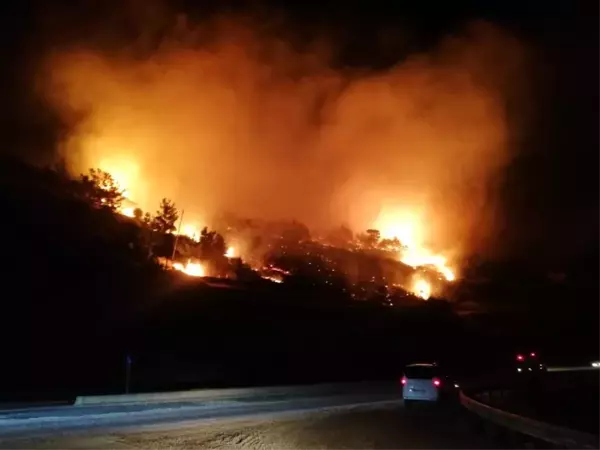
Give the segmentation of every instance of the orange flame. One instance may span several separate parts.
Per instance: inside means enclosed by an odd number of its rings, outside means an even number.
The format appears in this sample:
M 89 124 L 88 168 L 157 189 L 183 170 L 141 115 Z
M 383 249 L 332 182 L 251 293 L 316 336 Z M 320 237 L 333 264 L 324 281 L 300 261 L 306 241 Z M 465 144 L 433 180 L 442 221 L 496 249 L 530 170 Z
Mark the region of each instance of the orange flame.
M 206 276 L 205 274 L 205 270 L 202 264 L 198 263 L 193 263 L 189 260 L 185 265 L 177 262 L 173 264 L 173 268 L 186 274 L 190 276 L 198 277 L 202 277 Z
M 357 230 L 372 222 L 372 207 L 382 198 L 414 202 L 434 213 L 437 221 L 445 223 L 443 243 L 452 243 L 452 250 L 476 247 L 493 231 L 492 220 L 486 228 L 480 225 L 490 210 L 490 185 L 512 157 L 509 125 L 520 121 L 507 119 L 506 102 L 527 97 L 517 95 L 525 56 L 518 39 L 487 23 L 476 22 L 461 33 L 456 31 L 425 53 L 408 55 L 387 70 L 360 72 L 334 69 L 337 42 L 321 36 L 301 51 L 285 35 L 275 37 L 265 31 L 260 21 L 221 16 L 215 23 L 178 21 L 173 29 L 164 28 L 164 44 L 143 58 L 132 58 L 127 44 L 122 52 L 103 52 L 94 45 L 53 46 L 44 61 L 37 87 L 66 123 L 79 111 L 87 112 L 61 143 L 70 169 L 77 174 L 94 166 L 111 173 L 120 187 L 145 211 L 152 213 L 162 197 L 172 198 L 190 217 L 195 213 L 204 218 L 232 210 L 241 216 L 274 219 L 290 216 L 317 228 L 345 223 Z M 407 248 L 402 258 L 409 265 L 433 264 L 448 281 L 456 275 L 432 248 L 429 231 L 421 222 L 420 211 L 413 211 L 405 217 L 394 218 L 378 227 L 384 236 L 397 236 Z
M 110 174 L 114 180 L 118 188 L 123 191 L 123 196 L 126 198 L 136 194 L 138 186 L 139 168 L 138 164 L 132 159 L 124 157 L 103 158 L 98 164 L 98 167 L 102 170 Z
M 134 209 L 136 208 L 130 207 L 123 207 L 119 209 L 119 211 L 122 215 L 133 218 L 134 216 L 135 218 Z
M 179 234 L 187 237 L 197 242 L 200 240 L 200 228 L 194 224 L 188 223 L 187 223 L 182 226 L 181 232 Z
M 455 273 L 447 264 L 447 258 L 441 254 L 434 253 L 423 244 L 427 230 L 419 214 L 412 211 L 384 211 L 379 216 L 375 224 L 375 228 L 379 229 L 382 238 L 388 239 L 397 238 L 402 245 L 400 261 L 407 265 L 415 268 L 421 266 L 434 266 L 439 273 L 448 281 L 453 281 L 456 277 Z
M 418 278 L 413 282 L 412 292 L 417 296 L 425 300 L 429 299 L 431 295 L 431 285 L 426 281 L 422 279 Z

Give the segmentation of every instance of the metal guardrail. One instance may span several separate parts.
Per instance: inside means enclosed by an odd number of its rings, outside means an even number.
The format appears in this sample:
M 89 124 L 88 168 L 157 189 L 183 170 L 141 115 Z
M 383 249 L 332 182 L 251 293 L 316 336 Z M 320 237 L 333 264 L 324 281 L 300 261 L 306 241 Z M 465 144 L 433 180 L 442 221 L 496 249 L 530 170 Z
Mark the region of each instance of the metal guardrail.
M 600 368 L 595 366 L 588 366 L 566 367 L 548 367 L 547 371 L 550 372 L 567 372 L 594 371 L 598 371 Z
M 490 406 L 476 400 L 460 391 L 460 402 L 467 409 L 481 418 L 494 424 L 507 429 L 551 444 L 560 448 L 581 449 L 598 449 L 599 445 L 598 436 L 539 421 L 501 410 Z

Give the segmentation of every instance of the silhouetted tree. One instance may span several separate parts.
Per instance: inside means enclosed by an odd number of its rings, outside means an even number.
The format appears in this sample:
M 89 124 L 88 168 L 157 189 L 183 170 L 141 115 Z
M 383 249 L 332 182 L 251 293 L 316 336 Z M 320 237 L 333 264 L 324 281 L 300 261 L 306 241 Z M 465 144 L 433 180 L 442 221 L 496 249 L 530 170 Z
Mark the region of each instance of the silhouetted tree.
M 176 252 L 176 257 L 183 258 L 188 258 L 195 257 L 197 252 L 196 249 L 198 245 L 195 241 L 187 236 L 182 235 L 178 237 Z
M 101 170 L 92 168 L 87 175 L 82 174 L 78 183 L 80 194 L 82 197 L 95 207 L 105 207 L 115 212 L 121 205 L 124 199 L 123 191 L 118 185 L 110 173 Z
M 138 222 L 142 222 L 144 217 L 144 215 L 143 211 L 139 208 L 135 208 L 133 212 L 134 216 L 134 217 Z
M 239 258 L 233 258 L 231 261 L 232 268 L 236 279 L 243 281 L 253 281 L 260 280 L 261 276 L 256 272 L 247 264 L 246 264 Z
M 292 222 L 284 224 L 281 237 L 284 242 L 291 244 L 296 244 L 306 240 L 310 240 L 310 234 L 309 230 L 307 226 L 301 223 L 296 221 L 292 221 Z
M 368 229 L 366 232 L 369 237 L 374 241 L 376 242 L 379 241 L 379 240 L 381 236 L 380 231 L 375 229 Z
M 393 238 L 391 239 L 384 239 L 379 242 L 378 247 L 383 250 L 396 250 L 401 248 L 401 243 L 397 238 Z
M 199 258 L 207 262 L 209 272 L 216 276 L 226 276 L 231 270 L 229 259 L 225 257 L 226 247 L 225 241 L 222 235 L 215 231 L 210 231 L 205 227 L 201 232 L 197 248 L 197 253 Z
M 151 214 L 149 212 L 145 212 L 142 218 L 142 222 L 146 227 L 151 228 L 152 226 L 153 219 Z
M 327 241 L 332 245 L 338 247 L 344 247 L 351 243 L 354 237 L 352 231 L 347 227 L 343 225 L 330 231 L 327 237 Z
M 218 260 L 224 257 L 226 250 L 226 244 L 223 236 L 215 231 L 208 231 L 207 227 L 204 227 L 201 232 L 199 242 L 199 248 L 200 258 L 210 260 Z
M 179 217 L 179 213 L 173 201 L 163 197 L 160 204 L 159 209 L 152 220 L 152 229 L 160 233 L 169 233 L 176 230 L 176 223 Z
M 364 233 L 357 236 L 357 240 L 360 242 L 363 247 L 373 249 L 371 248 L 375 248 L 380 238 L 380 233 L 378 230 L 370 229 Z

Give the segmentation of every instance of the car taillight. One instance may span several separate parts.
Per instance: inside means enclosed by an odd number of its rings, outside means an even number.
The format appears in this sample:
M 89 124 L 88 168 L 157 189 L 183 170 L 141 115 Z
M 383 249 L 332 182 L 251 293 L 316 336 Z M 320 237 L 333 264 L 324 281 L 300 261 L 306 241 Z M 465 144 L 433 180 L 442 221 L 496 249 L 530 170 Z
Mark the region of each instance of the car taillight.
M 441 384 L 441 380 L 438 378 L 433 378 L 432 383 L 433 381 L 434 386 L 439 387 Z
M 517 355 L 516 359 L 519 361 L 524 361 L 524 356 L 519 354 L 520 355 Z
M 536 357 L 536 353 L 535 352 L 531 352 L 530 355 L 532 357 Z
M 401 379 L 401 384 L 404 385 L 407 383 L 407 379 L 404 375 Z

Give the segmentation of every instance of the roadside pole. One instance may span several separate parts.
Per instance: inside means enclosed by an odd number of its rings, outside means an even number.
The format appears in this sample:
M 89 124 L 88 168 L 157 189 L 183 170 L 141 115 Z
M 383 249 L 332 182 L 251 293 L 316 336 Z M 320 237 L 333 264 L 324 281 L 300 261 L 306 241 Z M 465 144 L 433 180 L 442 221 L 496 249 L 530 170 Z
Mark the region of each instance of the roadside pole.
M 177 234 L 175 236 L 173 250 L 171 258 L 171 261 L 174 261 L 174 259 L 176 252 L 178 240 L 179 235 L 181 231 L 182 223 L 184 214 L 184 210 L 182 209 L 179 225 L 177 232 Z
M 125 384 L 125 393 L 128 394 L 130 390 L 131 372 L 132 359 L 130 355 L 126 355 L 126 363 Z

